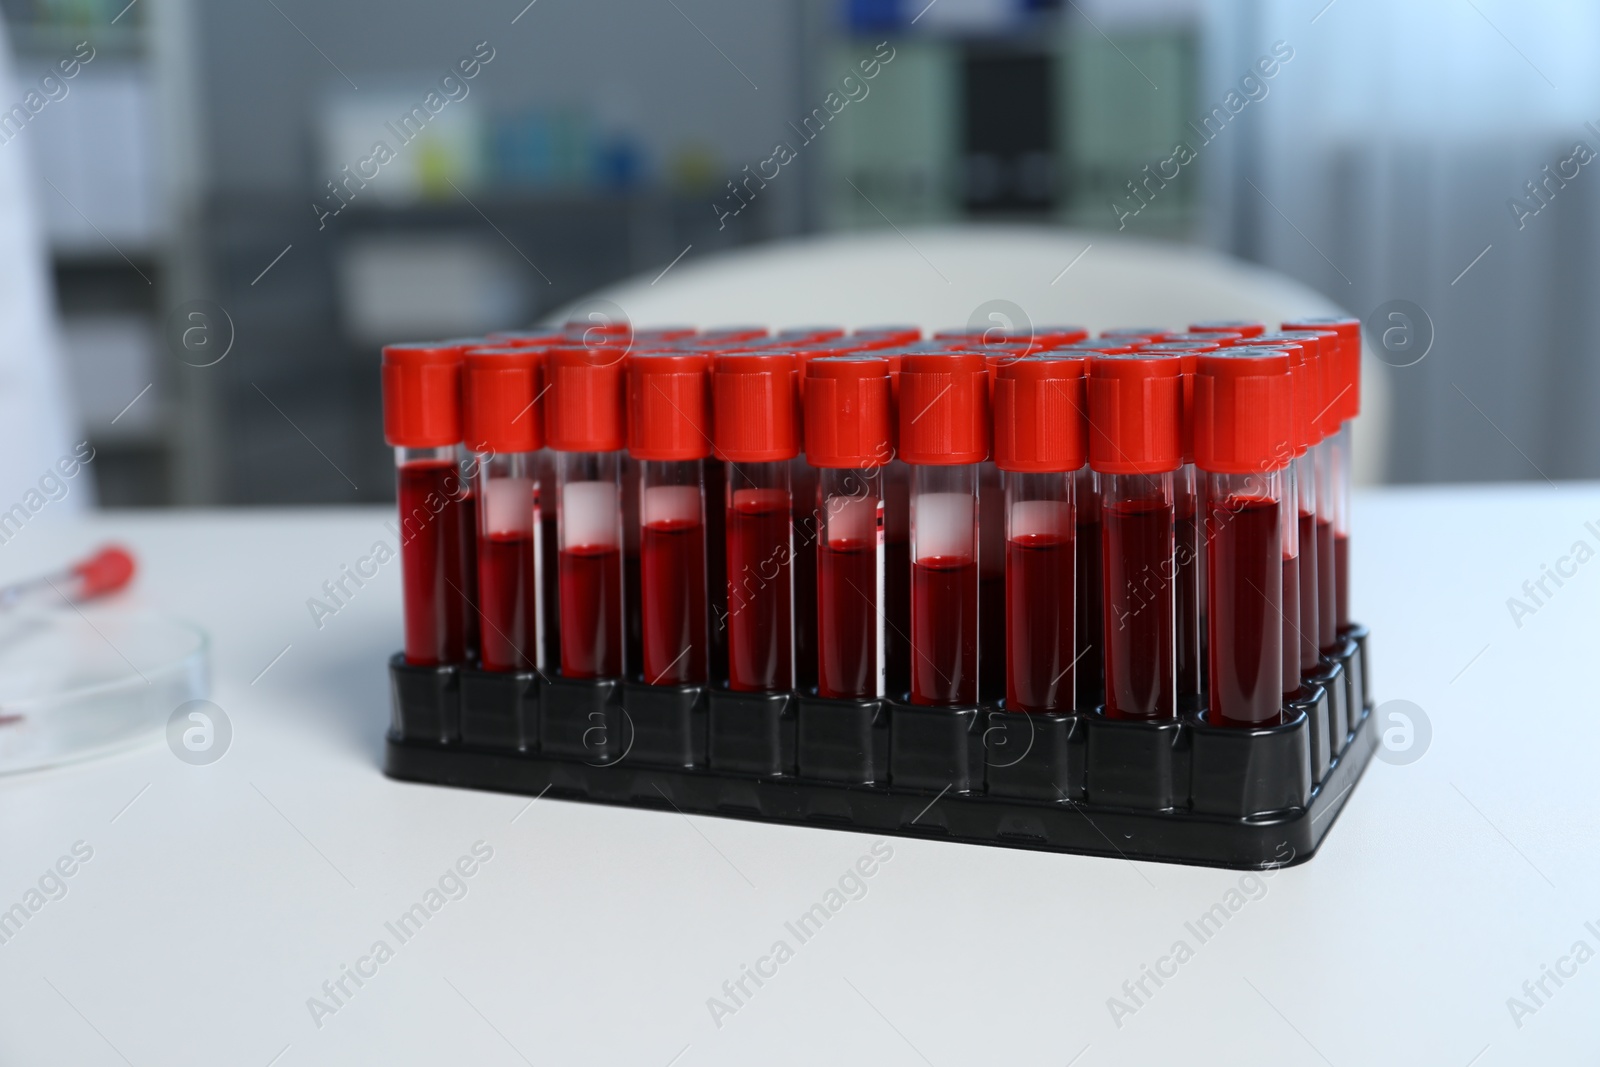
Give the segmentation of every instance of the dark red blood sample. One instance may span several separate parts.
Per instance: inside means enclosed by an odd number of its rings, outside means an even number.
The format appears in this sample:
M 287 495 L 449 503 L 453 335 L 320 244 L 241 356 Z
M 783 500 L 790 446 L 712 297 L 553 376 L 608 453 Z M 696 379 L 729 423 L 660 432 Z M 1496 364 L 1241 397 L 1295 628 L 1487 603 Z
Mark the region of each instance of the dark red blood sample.
M 980 516 L 979 535 L 979 690 L 984 702 L 998 702 L 1006 693 L 1005 668 L 1007 649 L 1005 494 L 996 470 L 993 477 L 980 476 L 979 512 Z
M 1316 530 L 1318 561 L 1318 634 L 1319 648 L 1325 653 L 1334 651 L 1337 644 L 1337 605 L 1336 580 L 1337 562 L 1332 523 L 1319 518 L 1316 523 Z
M 463 552 L 460 538 L 465 523 L 459 514 L 460 500 L 449 492 L 460 485 L 457 465 L 449 460 L 408 462 L 398 469 L 398 506 L 401 526 L 405 646 L 406 661 L 411 664 L 429 666 L 459 662 L 464 658 Z
M 462 557 L 461 572 L 461 595 L 463 599 L 463 643 L 467 655 L 481 648 L 478 563 L 475 551 L 479 530 L 477 500 L 469 482 L 458 474 L 458 493 L 457 508 L 461 526 L 459 544 Z
M 1006 576 L 1003 562 L 1005 549 L 1001 548 L 1002 561 L 999 569 L 991 572 L 980 566 L 979 591 L 979 657 L 980 693 L 985 702 L 999 701 L 1006 693 L 1005 670 L 1008 644 L 1007 638 Z
M 1303 560 L 1299 555 L 1284 558 L 1282 562 L 1281 591 L 1282 625 L 1281 652 L 1282 656 L 1281 685 L 1284 698 L 1292 697 L 1299 687 L 1299 665 L 1300 573 Z
M 779 490 L 739 490 L 727 511 L 728 632 L 729 686 L 733 690 L 763 692 L 789 688 L 792 683 L 791 514 L 789 493 Z
M 622 568 L 620 549 L 613 545 L 570 547 L 559 552 L 559 575 L 561 619 L 561 674 L 571 678 L 611 677 L 619 675 L 622 669 L 622 620 L 618 610 L 621 598 Z
M 705 682 L 707 667 L 706 593 L 704 525 L 691 520 L 670 520 L 646 524 L 642 530 L 640 611 L 643 677 L 651 685 L 679 685 Z
M 1320 661 L 1319 644 L 1319 588 L 1319 548 L 1315 533 L 1315 512 L 1301 512 L 1298 517 L 1299 545 L 1300 549 L 1299 590 L 1300 621 L 1299 626 L 1299 673 L 1304 674 L 1317 670 Z
M 535 665 L 537 595 L 535 550 L 531 533 L 497 532 L 480 537 L 477 546 L 477 557 L 480 580 L 481 650 L 482 666 L 487 670 L 531 670 Z
M 1028 534 L 1007 541 L 1006 550 L 1006 599 L 1008 607 L 1006 691 L 1008 709 L 1033 712 L 1070 708 L 1074 691 L 1072 634 L 1075 570 L 1072 535 Z
M 910 607 L 911 569 L 909 540 L 887 540 L 884 547 L 885 647 L 886 690 L 888 694 L 902 700 L 909 691 L 911 675 L 911 611 Z
M 817 570 L 818 652 L 818 690 L 821 697 L 839 699 L 864 699 L 875 695 L 878 667 L 877 628 L 880 624 L 880 608 L 876 601 L 878 584 L 876 543 L 858 539 L 825 540 L 819 549 Z
M 1074 707 L 1086 710 L 1098 705 L 1104 701 L 1104 636 L 1103 544 L 1099 499 L 1080 500 L 1077 512 L 1076 535 L 1076 587 L 1078 594 L 1075 625 Z
M 1208 526 L 1208 606 L 1210 637 L 1210 718 L 1223 725 L 1254 726 L 1279 722 L 1282 687 L 1278 677 L 1282 662 L 1282 551 L 1278 502 L 1269 499 L 1239 498 L 1212 502 Z
M 801 462 L 792 463 L 794 512 L 793 529 L 793 585 L 795 685 L 805 690 L 816 682 L 818 667 L 817 547 L 820 540 L 821 521 L 817 513 L 817 470 Z
M 726 464 L 721 459 L 707 458 L 703 464 L 705 496 L 706 540 L 709 550 L 706 559 L 707 600 L 709 632 L 708 670 L 710 682 L 721 682 L 727 678 L 727 579 L 725 546 Z
M 623 464 L 622 525 L 624 541 L 623 567 L 624 601 L 632 609 L 625 611 L 625 673 L 630 679 L 646 678 L 643 661 L 643 617 L 637 606 L 641 604 L 641 537 L 639 507 L 640 494 L 638 462 L 628 461 Z
M 541 637 L 545 651 L 544 660 L 547 666 L 561 663 L 560 620 L 560 587 L 556 578 L 559 566 L 558 528 L 553 489 L 546 487 L 540 487 L 540 520 L 541 586 L 543 631 Z
M 977 700 L 978 636 L 977 560 L 969 556 L 949 557 L 930 556 L 917 561 L 912 570 L 912 662 L 911 699 L 913 704 L 943 706 L 971 704 Z
M 1108 717 L 1134 719 L 1165 718 L 1175 714 L 1173 562 L 1174 552 L 1174 507 L 1159 501 L 1126 501 L 1103 507 L 1106 671 L 1106 713 Z
M 1182 696 L 1202 697 L 1204 693 L 1203 651 L 1204 647 L 1200 573 L 1203 541 L 1201 527 L 1203 518 L 1192 496 L 1186 494 L 1179 496 L 1175 519 L 1175 579 L 1176 631 L 1175 664 L 1178 692 Z
M 1336 629 L 1342 629 L 1350 625 L 1349 602 L 1349 566 L 1348 562 L 1349 544 L 1348 536 L 1337 536 L 1333 537 L 1335 562 L 1334 570 L 1336 591 L 1335 595 L 1336 603 Z

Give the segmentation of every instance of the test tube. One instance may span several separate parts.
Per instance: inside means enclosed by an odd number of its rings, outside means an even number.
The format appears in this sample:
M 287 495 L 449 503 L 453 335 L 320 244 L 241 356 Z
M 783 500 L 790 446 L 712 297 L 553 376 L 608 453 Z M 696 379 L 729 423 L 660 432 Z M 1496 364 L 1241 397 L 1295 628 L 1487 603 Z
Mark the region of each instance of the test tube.
M 769 692 L 790 689 L 794 685 L 792 505 L 789 462 L 798 454 L 798 406 L 793 355 L 786 353 L 723 354 L 714 358 L 712 369 L 714 444 L 727 461 L 725 541 L 728 596 L 728 685 L 734 691 Z
M 467 350 L 463 366 L 463 401 L 466 442 L 474 456 L 476 505 L 475 550 L 479 580 L 480 656 L 482 667 L 489 671 L 525 671 L 544 667 L 539 632 L 541 569 L 537 515 L 538 491 L 535 457 L 543 444 L 543 418 L 535 402 L 540 386 L 543 350 L 529 347 L 494 347 Z
M 388 345 L 383 349 L 382 382 L 386 442 L 395 448 L 402 565 L 405 660 L 415 666 L 434 666 L 461 662 L 465 656 L 465 616 L 467 611 L 462 534 L 465 524 L 460 514 L 465 496 L 458 464 L 462 436 L 460 394 L 462 349 L 453 343 Z
M 1020 712 L 1071 710 L 1075 692 L 1076 545 L 1075 474 L 1085 464 L 1085 405 L 1082 382 L 1086 363 L 1082 356 L 1047 353 L 1008 363 L 996 372 L 994 399 L 994 460 L 1003 475 L 1005 495 L 1005 596 L 1006 612 L 1005 707 Z
M 978 526 L 979 466 L 989 457 L 990 429 L 987 376 L 983 355 L 954 352 L 941 354 L 919 353 L 904 357 L 900 377 L 899 436 L 901 455 L 911 467 L 910 521 L 911 589 L 911 702 L 919 705 L 954 706 L 974 704 L 978 698 L 979 643 Z
M 908 699 L 911 676 L 911 610 L 910 497 L 911 471 L 900 453 L 898 436 L 900 375 L 905 353 L 901 349 L 873 350 L 887 362 L 890 384 L 890 416 L 891 460 L 883 469 L 885 512 L 884 528 L 886 639 L 885 662 L 887 692 L 896 699 Z
M 547 352 L 548 380 L 544 403 L 548 441 L 555 452 L 559 549 L 558 564 L 561 675 L 572 678 L 619 677 L 624 665 L 624 599 L 622 565 L 623 526 L 621 480 L 625 444 L 624 347 L 603 345 L 592 347 L 556 347 Z
M 1201 477 L 1194 464 L 1193 445 L 1193 382 L 1199 351 L 1208 349 L 1173 350 L 1155 344 L 1141 351 L 1162 351 L 1179 356 L 1182 369 L 1182 432 L 1183 464 L 1175 475 L 1175 667 L 1180 701 L 1197 707 L 1203 704 L 1205 693 L 1205 647 L 1203 589 L 1204 532 Z
M 1327 330 L 1338 334 L 1324 379 L 1330 387 L 1326 396 L 1325 439 L 1318 449 L 1322 454 L 1317 458 L 1323 469 L 1318 486 L 1318 533 L 1325 540 L 1331 565 L 1323 566 L 1330 574 L 1334 632 L 1321 634 L 1323 653 L 1336 651 L 1339 643 L 1338 632 L 1349 625 L 1349 559 L 1352 422 L 1359 412 L 1361 335 L 1360 319 L 1322 316 L 1285 322 L 1284 330 Z
M 807 366 L 804 402 L 806 460 L 819 471 L 821 534 L 816 548 L 818 692 L 824 698 L 857 700 L 882 697 L 886 682 L 885 636 L 884 469 L 891 459 L 889 361 L 874 355 L 851 355 L 813 359 Z
M 639 611 L 643 681 L 653 685 L 703 684 L 708 678 L 709 654 L 706 561 L 706 500 L 702 463 L 710 454 L 709 357 L 702 353 L 634 353 L 628 363 L 628 452 L 639 463 L 641 571 Z
M 1292 456 L 1290 353 L 1280 350 L 1239 346 L 1199 355 L 1195 383 L 1195 453 L 1197 466 L 1206 473 L 1209 688 L 1208 718 L 1213 724 L 1243 727 L 1271 725 L 1281 721 L 1284 622 L 1283 540 L 1287 507 L 1284 471 Z
M 1296 440 L 1295 457 L 1290 467 L 1299 554 L 1299 612 L 1295 623 L 1297 676 L 1317 671 L 1320 663 L 1319 636 L 1320 631 L 1318 546 L 1315 534 L 1316 484 L 1314 449 L 1322 438 L 1316 418 L 1322 408 L 1320 381 L 1321 339 L 1315 335 L 1299 334 L 1298 339 L 1299 355 L 1291 355 L 1291 382 Z M 1287 676 L 1284 681 L 1286 691 L 1291 685 Z
M 1105 715 L 1116 719 L 1166 720 L 1177 717 L 1175 654 L 1175 473 L 1182 465 L 1182 359 L 1175 354 L 1091 355 L 1086 390 L 1091 427 L 1089 462 L 1101 474 L 1105 668 Z
M 547 666 L 560 663 L 559 610 L 559 584 L 556 578 L 559 567 L 559 544 L 555 498 L 555 453 L 547 446 L 534 453 L 533 462 L 536 494 L 535 513 L 538 529 L 539 570 L 541 579 L 537 629 L 541 646 L 541 662 Z M 529 331 L 489 334 L 489 340 L 497 346 L 534 348 L 540 352 L 539 367 L 540 374 L 539 395 L 543 395 L 550 382 L 545 358 L 549 348 L 569 345 L 562 334 Z

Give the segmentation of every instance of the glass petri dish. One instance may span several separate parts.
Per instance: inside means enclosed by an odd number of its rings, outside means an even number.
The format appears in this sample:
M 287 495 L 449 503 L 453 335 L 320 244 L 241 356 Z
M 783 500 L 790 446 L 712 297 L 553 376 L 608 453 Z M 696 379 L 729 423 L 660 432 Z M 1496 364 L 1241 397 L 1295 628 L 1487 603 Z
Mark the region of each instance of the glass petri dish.
M 100 756 L 163 736 L 168 719 L 180 704 L 207 696 L 209 688 L 209 641 L 205 632 L 194 625 L 151 613 L 87 608 L 81 611 L 19 611 L 0 614 L 0 775 Z

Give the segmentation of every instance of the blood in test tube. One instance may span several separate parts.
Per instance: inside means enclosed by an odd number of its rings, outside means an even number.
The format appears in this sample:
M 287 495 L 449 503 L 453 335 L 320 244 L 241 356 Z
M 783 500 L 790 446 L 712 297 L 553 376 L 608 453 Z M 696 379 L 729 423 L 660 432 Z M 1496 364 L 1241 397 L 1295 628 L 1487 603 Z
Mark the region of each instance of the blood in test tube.
M 1217 725 L 1255 727 L 1281 722 L 1284 624 L 1284 537 L 1286 509 L 1293 505 L 1286 497 L 1283 471 L 1294 454 L 1290 353 L 1268 348 L 1238 347 L 1200 355 L 1195 382 L 1195 458 L 1207 481 L 1209 720 Z
M 807 365 L 804 395 L 806 461 L 818 470 L 821 529 L 817 548 L 817 692 L 824 698 L 858 700 L 880 697 L 885 693 L 885 559 L 883 471 L 892 456 L 890 361 L 878 356 L 862 354 L 812 359 Z
M 542 376 L 543 350 L 530 347 L 492 347 L 467 350 L 464 363 L 463 384 L 466 445 L 474 453 L 476 516 L 474 549 L 479 577 L 480 657 L 485 671 L 526 671 L 543 666 L 538 625 L 540 610 L 540 564 L 536 454 L 543 444 L 543 419 L 536 403 Z
M 900 375 L 899 440 L 902 456 L 912 468 L 911 513 L 911 702 L 931 706 L 957 706 L 975 704 L 979 693 L 978 467 L 990 454 L 990 422 L 987 373 L 981 354 L 953 352 L 943 354 L 921 353 L 904 356 Z
M 1006 559 L 1007 551 L 1005 494 L 999 470 L 992 464 L 982 464 L 979 470 L 979 655 L 980 699 L 988 703 L 995 703 L 1004 698 L 1006 691 L 1005 665 L 1007 652 Z
M 591 347 L 558 347 L 549 350 L 546 357 L 548 380 L 544 401 L 548 441 L 557 455 L 558 565 L 561 675 L 572 678 L 620 677 L 624 666 L 624 596 L 622 566 L 623 524 L 621 500 L 622 450 L 625 445 L 624 363 L 627 351 L 621 346 L 598 345 Z
M 1328 387 L 1323 429 L 1325 440 L 1315 449 L 1320 467 L 1317 497 L 1319 552 L 1327 545 L 1327 562 L 1321 569 L 1330 573 L 1318 588 L 1332 598 L 1332 611 L 1321 608 L 1324 619 L 1332 618 L 1333 632 L 1321 634 L 1324 654 L 1338 650 L 1340 630 L 1349 625 L 1349 540 L 1352 420 L 1359 414 L 1360 390 L 1361 322 L 1349 317 L 1315 317 L 1283 323 L 1283 331 L 1332 331 L 1338 339 L 1333 344 L 1323 343 L 1324 363 L 1328 365 L 1323 379 Z
M 1182 362 L 1183 386 L 1182 425 L 1184 464 L 1175 475 L 1175 664 L 1179 697 L 1185 705 L 1197 707 L 1203 704 L 1205 695 L 1205 653 L 1203 587 L 1204 535 L 1200 477 L 1193 463 L 1193 381 L 1198 351 L 1214 350 L 1214 345 L 1182 351 L 1157 345 L 1146 347 L 1140 351 L 1163 351 L 1178 355 Z
M 790 462 L 798 453 L 798 398 L 793 354 L 756 352 L 716 355 L 712 364 L 713 438 L 716 450 L 727 459 L 726 544 L 728 603 L 728 685 L 734 691 L 769 692 L 793 688 L 793 540 Z
M 900 456 L 898 440 L 900 371 L 905 353 L 903 347 L 870 350 L 888 361 L 890 382 L 890 435 L 893 460 L 882 471 L 884 499 L 884 589 L 886 622 L 885 645 L 886 692 L 896 699 L 908 699 L 910 686 L 911 644 L 910 584 L 911 580 L 910 529 L 910 502 L 911 470 Z
M 707 596 L 706 496 L 703 485 L 704 460 L 710 456 L 710 358 L 703 353 L 634 353 L 628 365 L 629 452 L 639 467 L 640 488 L 639 511 L 641 554 L 641 580 L 638 608 L 643 680 L 650 685 L 704 684 L 708 676 L 710 647 Z
M 1175 354 L 1091 355 L 1086 390 L 1090 420 L 1089 463 L 1101 474 L 1105 668 L 1105 715 L 1116 719 L 1167 720 L 1177 716 L 1177 684 L 1175 664 L 1176 603 L 1174 584 L 1176 561 L 1174 473 L 1182 466 L 1182 358 Z
M 1015 361 L 997 370 L 994 385 L 994 460 L 1004 479 L 1005 589 L 1006 612 L 1005 707 L 1013 712 L 1071 711 L 1075 692 L 1076 551 L 1075 474 L 1085 463 L 1084 357 L 1048 353 Z
M 1275 347 L 1282 344 L 1290 351 L 1296 457 L 1289 466 L 1285 508 L 1293 515 L 1298 553 L 1297 591 L 1293 592 L 1285 585 L 1285 618 L 1293 621 L 1292 634 L 1286 630 L 1286 641 L 1293 640 L 1286 652 L 1285 692 L 1290 690 L 1292 677 L 1297 685 L 1299 676 L 1319 669 L 1319 553 L 1316 532 L 1316 474 L 1314 449 L 1322 438 L 1318 417 L 1323 407 L 1321 365 L 1324 355 L 1324 339 L 1312 333 L 1280 333 L 1264 335 L 1266 344 Z
M 406 662 L 413 665 L 432 666 L 462 662 L 465 655 L 465 589 L 459 456 L 462 433 L 460 400 L 462 348 L 454 343 L 389 345 L 383 351 L 382 377 L 386 441 L 395 448 L 401 551 Z
M 726 543 L 727 473 L 726 462 L 715 454 L 701 463 L 705 496 L 707 605 L 709 622 L 708 651 L 708 680 L 718 684 L 726 683 L 728 675 L 728 595 Z
M 1076 577 L 1077 604 L 1074 631 L 1074 708 L 1087 710 L 1101 705 L 1105 698 L 1105 689 L 1103 533 L 1100 476 L 1086 464 L 1074 474 Z

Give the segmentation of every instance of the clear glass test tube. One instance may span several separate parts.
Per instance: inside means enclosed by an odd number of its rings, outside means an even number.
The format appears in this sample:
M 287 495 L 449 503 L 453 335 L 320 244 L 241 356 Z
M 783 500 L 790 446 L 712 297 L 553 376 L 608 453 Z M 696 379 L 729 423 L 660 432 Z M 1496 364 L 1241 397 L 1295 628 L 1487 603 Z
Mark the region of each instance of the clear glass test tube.
M 817 548 L 817 625 L 818 693 L 824 698 L 857 700 L 881 697 L 885 692 L 885 563 L 883 478 L 881 469 L 857 470 L 826 468 L 819 470 L 821 536 Z
M 1112 718 L 1166 720 L 1177 716 L 1177 690 L 1174 652 L 1176 621 L 1174 588 L 1175 558 L 1175 507 L 1174 474 L 1170 471 L 1156 474 L 1102 474 L 1102 521 L 1104 589 L 1105 713 Z
M 729 688 L 736 691 L 771 692 L 794 687 L 793 661 L 792 508 L 789 461 L 728 462 L 725 529 L 728 590 L 728 652 Z
M 1073 503 L 1076 475 L 1071 472 L 1005 472 L 1005 570 L 1007 618 L 1005 676 L 1007 709 L 1028 712 L 1071 710 L 1074 696 L 1077 546 L 1077 525 Z
M 537 621 L 540 608 L 540 529 L 537 521 L 534 452 L 502 454 L 482 453 L 476 456 L 476 567 L 479 577 L 480 654 L 483 669 L 493 671 L 524 671 L 544 667 Z
M 561 674 L 574 678 L 618 677 L 624 666 L 622 549 L 621 452 L 557 452 L 559 553 L 558 572 L 560 614 Z
M 1299 578 L 1298 669 L 1301 675 L 1316 671 L 1320 663 L 1319 634 L 1319 574 L 1320 570 L 1319 549 L 1316 533 L 1316 505 L 1317 485 L 1315 455 L 1310 449 L 1293 461 L 1298 543 L 1300 557 Z
M 1218 724 L 1250 727 L 1275 723 L 1280 719 L 1283 624 L 1282 582 L 1284 477 L 1281 470 L 1254 474 L 1207 473 L 1208 618 L 1210 661 L 1210 719 Z
M 706 559 L 706 505 L 701 459 L 640 462 L 640 551 L 641 587 L 639 603 L 643 679 L 651 685 L 679 685 L 705 683 L 708 675 L 709 647 Z
M 971 704 L 978 700 L 979 581 L 978 568 L 978 464 L 912 465 L 910 550 L 912 556 L 911 703 L 946 707 Z
M 429 666 L 457 663 L 465 659 L 466 607 L 462 533 L 471 523 L 460 514 L 463 498 L 457 444 L 438 447 L 396 447 L 395 452 L 401 548 L 406 661 L 412 665 Z

